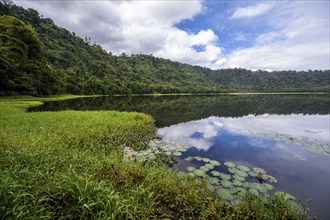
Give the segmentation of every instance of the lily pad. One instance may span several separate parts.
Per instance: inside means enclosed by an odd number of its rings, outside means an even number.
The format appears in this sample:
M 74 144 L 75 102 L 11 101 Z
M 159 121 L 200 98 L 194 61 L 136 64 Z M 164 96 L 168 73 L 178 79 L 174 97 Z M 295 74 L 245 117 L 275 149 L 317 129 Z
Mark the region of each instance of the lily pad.
M 210 160 L 210 162 L 209 163 L 214 166 L 219 166 L 220 164 L 218 161 L 214 160 Z
M 208 168 L 209 169 L 213 169 L 215 167 L 211 164 L 205 164 L 204 166 Z
M 228 161 L 223 164 L 226 165 L 228 167 L 233 168 L 237 166 L 233 163 L 231 162 L 229 162 Z
M 189 166 L 188 165 L 187 170 L 191 172 L 195 171 L 195 168 L 191 166 Z
M 264 179 L 267 180 L 272 183 L 277 183 L 277 179 L 274 177 L 270 175 L 263 175 Z
M 247 175 L 249 174 L 245 172 L 240 170 L 237 170 L 236 173 L 236 175 L 246 178 L 245 177 L 249 176 Z
M 236 186 L 242 186 L 242 182 L 235 179 L 233 180 L 232 181 L 233 185 Z
M 204 175 L 205 173 L 206 172 L 200 169 L 198 169 L 194 171 L 194 173 L 196 176 L 200 176 L 200 177 Z
M 201 160 L 205 159 L 199 156 L 195 156 L 194 159 L 198 161 L 203 161 Z
M 258 174 L 266 174 L 266 171 L 263 169 L 258 167 L 254 167 L 253 170 Z
M 233 178 L 241 182 L 245 181 L 245 178 L 236 174 L 232 176 L 234 177 Z
M 259 174 L 254 171 L 250 171 L 248 174 L 253 177 L 257 177 L 258 175 Z
M 194 158 L 190 156 L 184 159 L 187 161 L 192 161 Z
M 224 180 L 230 180 L 231 179 L 231 175 L 223 173 L 220 173 L 220 178 Z
M 177 151 L 172 154 L 175 156 L 181 156 L 183 154 L 181 152 Z
M 210 184 L 214 184 L 213 185 L 219 184 L 220 180 L 218 178 L 210 177 L 212 178 L 208 178 L 210 179 L 208 180 Z
M 222 174 L 220 172 L 216 171 L 211 171 L 211 174 L 214 176 L 220 176 Z
M 264 187 L 268 190 L 270 191 L 275 189 L 274 188 L 271 184 L 266 183 L 263 183 Z
M 233 187 L 233 183 L 227 180 L 222 180 L 221 183 L 222 186 L 228 188 L 232 188 Z
M 245 188 L 250 188 L 251 187 L 251 183 L 249 182 L 243 182 L 243 185 L 241 185 Z
M 234 200 L 235 198 L 228 189 L 222 188 L 218 190 L 217 193 L 218 195 L 226 200 L 231 201 L 229 200 Z
M 237 166 L 238 169 L 245 172 L 249 172 L 251 170 L 247 167 L 242 165 Z
M 203 161 L 207 163 L 211 161 L 209 158 L 204 158 Z
M 206 172 L 210 169 L 209 168 L 205 166 L 200 166 L 202 167 L 198 168 Z
M 231 167 L 229 167 L 228 170 L 230 173 L 235 174 L 238 170 L 238 169 Z
M 234 188 L 230 189 L 232 195 L 233 195 L 237 197 L 242 198 L 244 197 L 246 193 L 246 189 L 245 189 L 241 187 L 232 187 Z
M 267 188 L 262 185 L 264 184 L 257 183 L 253 182 L 255 183 L 251 183 L 251 188 L 257 190 L 262 193 L 266 193 L 267 192 Z

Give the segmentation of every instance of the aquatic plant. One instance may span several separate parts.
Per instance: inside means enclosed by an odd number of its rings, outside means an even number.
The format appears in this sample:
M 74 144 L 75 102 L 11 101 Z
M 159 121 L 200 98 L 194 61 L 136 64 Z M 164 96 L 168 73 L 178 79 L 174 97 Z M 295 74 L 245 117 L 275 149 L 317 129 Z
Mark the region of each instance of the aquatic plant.
M 214 166 L 211 164 L 205 164 L 204 166 L 208 168 L 209 169 L 214 169 Z
M 206 172 L 210 169 L 209 168 L 205 166 L 200 166 L 202 167 L 198 168 Z
M 194 172 L 194 173 L 196 176 L 200 176 L 200 177 L 204 175 L 205 173 L 205 171 L 200 169 L 196 169 Z
M 245 181 L 245 178 L 236 174 L 235 173 L 232 177 L 238 181 L 242 182 Z
M 218 190 L 217 193 L 220 197 L 225 199 L 226 200 L 230 201 L 235 199 L 235 196 L 232 195 L 230 190 L 223 188 L 222 188 Z
M 226 162 L 223 164 L 230 168 L 233 168 L 237 166 L 233 163 L 231 162 L 226 161 L 228 162 Z
M 230 180 L 231 179 L 231 175 L 223 173 L 220 173 L 220 178 L 224 180 Z
M 209 163 L 214 166 L 220 166 L 220 162 L 219 162 L 215 160 L 210 160 Z
M 216 171 L 211 171 L 211 174 L 214 176 L 220 176 L 222 174 L 220 172 Z
M 215 185 L 215 184 L 219 184 L 220 180 L 218 178 L 210 177 L 208 180 L 210 184 Z
M 191 166 L 188 166 L 186 169 L 191 172 L 195 171 L 195 168 Z
M 223 179 L 223 180 L 220 181 L 221 185 L 224 187 L 228 188 L 232 188 L 233 187 L 233 183 L 228 180 Z
M 242 165 L 238 165 L 237 168 L 242 171 L 247 172 L 249 172 L 251 170 L 247 167 Z

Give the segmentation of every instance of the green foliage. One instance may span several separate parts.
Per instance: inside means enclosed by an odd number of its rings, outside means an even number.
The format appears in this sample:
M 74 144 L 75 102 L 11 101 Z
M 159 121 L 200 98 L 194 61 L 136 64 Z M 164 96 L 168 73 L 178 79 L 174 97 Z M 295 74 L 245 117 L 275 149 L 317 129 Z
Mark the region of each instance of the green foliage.
M 9 93 L 49 95 L 59 92 L 59 88 L 57 76 L 55 75 L 55 71 L 51 66 L 47 64 L 43 51 L 43 44 L 40 40 L 37 34 L 31 26 L 12 16 L 0 16 L 0 73 L 1 77 L 0 79 L 1 93 Z
M 203 93 L 226 92 L 269 92 L 280 91 L 291 92 L 318 91 L 329 92 L 329 70 L 322 71 L 318 70 L 305 72 L 289 71 L 282 71 L 269 73 L 264 71 L 253 72 L 245 69 L 229 69 L 217 70 L 184 64 L 143 54 L 114 56 L 95 43 L 91 44 L 91 39 L 86 37 L 84 41 L 74 33 L 55 25 L 51 19 L 41 17 L 35 9 L 25 9 L 6 1 L 0 1 L 0 15 L 8 15 L 16 17 L 15 25 L 9 28 L 7 24 L 14 23 L 13 18 L 6 16 L 1 18 L 3 27 L 0 31 L 0 45 L 1 49 L 0 62 L 3 77 L 0 94 L 26 94 L 45 95 L 62 93 L 81 94 L 105 94 L 109 95 L 118 94 L 126 95 L 130 94 L 175 93 Z M 25 37 L 13 34 L 12 30 L 18 28 L 26 30 Z M 13 69 L 18 70 L 17 77 L 13 80 Z M 25 61 L 16 59 L 21 55 L 27 57 Z M 43 41 L 44 49 L 39 42 Z M 30 49 L 37 53 L 29 53 Z M 24 21 L 27 25 L 20 21 Z

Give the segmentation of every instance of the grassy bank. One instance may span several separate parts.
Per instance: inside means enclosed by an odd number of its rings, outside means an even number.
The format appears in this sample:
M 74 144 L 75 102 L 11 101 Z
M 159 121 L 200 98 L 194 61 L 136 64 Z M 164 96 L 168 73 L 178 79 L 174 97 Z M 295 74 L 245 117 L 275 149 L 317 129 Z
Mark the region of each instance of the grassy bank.
M 271 197 L 266 204 L 260 199 L 251 195 L 247 196 L 246 200 L 239 205 L 233 207 L 207 191 L 206 185 L 202 180 L 190 179 L 185 175 L 177 172 L 169 171 L 167 167 L 148 161 L 141 162 L 125 160 L 122 151 L 122 146 L 127 146 L 137 150 L 146 148 L 146 142 L 153 138 L 156 130 L 153 119 L 145 114 L 108 111 L 88 111 L 38 112 L 26 113 L 24 109 L 30 106 L 42 104 L 44 100 L 70 98 L 66 97 L 53 97 L 49 99 L 29 97 L 6 97 L 0 98 L 0 198 L 0 219 L 162 219 L 166 218 L 175 219 L 299 219 L 299 215 L 293 212 L 288 202 L 283 197 Z

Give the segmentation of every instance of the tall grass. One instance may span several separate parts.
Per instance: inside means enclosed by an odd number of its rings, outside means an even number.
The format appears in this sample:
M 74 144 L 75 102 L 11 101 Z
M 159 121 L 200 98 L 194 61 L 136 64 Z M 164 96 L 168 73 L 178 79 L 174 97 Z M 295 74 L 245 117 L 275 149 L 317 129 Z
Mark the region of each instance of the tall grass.
M 251 196 L 239 205 L 234 207 L 221 200 L 207 190 L 203 180 L 190 179 L 185 175 L 178 172 L 172 172 L 164 165 L 156 165 L 152 162 L 128 161 L 124 159 L 121 146 L 128 146 L 136 150 L 147 148 L 146 142 L 153 138 L 156 130 L 153 119 L 149 116 L 138 113 L 117 112 L 111 111 L 93 111 L 89 112 L 75 111 L 25 113 L 25 107 L 41 104 L 39 98 L 27 97 L 10 99 L 9 97 L 0 99 L 0 219 L 160 219 L 164 218 L 177 219 L 270 219 L 281 216 L 285 219 L 299 219 L 300 215 L 293 211 L 289 204 L 282 198 L 275 197 L 271 205 L 255 197 Z

